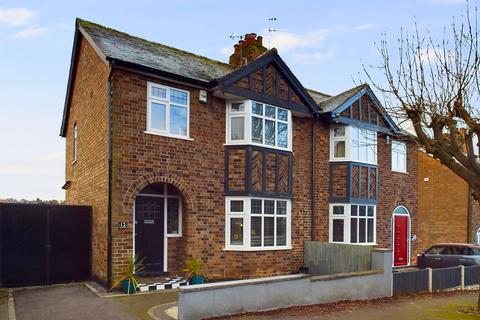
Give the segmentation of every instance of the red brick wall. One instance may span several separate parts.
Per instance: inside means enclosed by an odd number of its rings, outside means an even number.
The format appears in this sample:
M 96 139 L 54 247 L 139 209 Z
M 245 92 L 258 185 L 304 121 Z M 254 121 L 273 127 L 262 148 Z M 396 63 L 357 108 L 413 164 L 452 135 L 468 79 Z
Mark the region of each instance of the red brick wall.
M 75 75 L 70 110 L 66 135 L 66 180 L 71 180 L 71 185 L 66 192 L 66 203 L 90 205 L 93 207 L 92 216 L 92 275 L 104 283 L 107 277 L 107 232 L 108 176 L 108 82 L 109 68 L 99 57 L 87 41 L 81 36 L 79 52 Z M 76 121 L 78 128 L 78 160 L 73 164 L 73 128 Z
M 330 178 L 330 167 L 329 160 L 330 155 L 329 146 L 330 133 L 329 124 L 319 120 L 316 124 L 316 149 L 315 178 L 316 182 L 315 197 L 315 231 L 314 240 L 324 241 L 328 242 L 328 238 L 329 232 L 328 228 L 329 224 L 329 204 L 328 200 L 329 194 L 328 182 Z M 310 232 L 310 222 L 308 221 L 305 225 L 305 230 Z
M 416 144 L 412 142 L 407 142 L 407 173 L 402 173 L 391 171 L 391 144 L 387 143 L 384 135 L 379 135 L 377 145 L 378 155 L 379 177 L 377 215 L 377 242 L 379 247 L 386 248 L 392 248 L 392 215 L 395 208 L 400 205 L 404 206 L 408 209 L 411 219 L 411 236 L 418 234 L 417 215 L 418 217 L 418 204 L 417 199 L 418 195 L 417 184 L 418 165 L 417 158 L 417 152 L 418 148 Z M 418 251 L 417 246 L 417 241 L 411 241 L 411 259 L 413 260 Z
M 169 239 L 169 268 L 172 273 L 178 273 L 187 256 L 202 257 L 206 275 L 215 278 L 236 278 L 297 272 L 303 263 L 303 241 L 310 238 L 310 218 L 311 124 L 311 119 L 294 117 L 293 132 L 293 176 L 292 229 L 292 250 L 251 252 L 231 252 L 223 250 L 225 244 L 224 177 L 225 105 L 224 99 L 209 96 L 209 101 L 206 105 L 198 103 L 198 89 L 151 78 L 127 71 L 116 70 L 113 75 L 113 209 L 112 226 L 121 221 L 132 222 L 132 205 L 138 191 L 147 184 L 160 181 L 174 184 L 182 193 L 184 200 L 183 238 Z M 144 133 L 146 126 L 146 90 L 147 81 L 152 81 L 190 91 L 190 132 L 192 140 L 176 139 Z M 118 276 L 132 252 L 132 229 L 126 230 L 113 230 L 113 268 L 114 276 Z
M 433 244 L 441 242 L 467 242 L 468 214 L 468 202 L 469 192 L 467 183 L 438 161 L 423 152 L 419 151 L 418 154 L 419 172 L 418 177 L 419 201 L 419 250 L 424 250 Z M 476 232 L 480 226 L 480 209 L 477 202 L 472 199 L 471 204 L 472 207 L 471 216 L 470 242 L 475 242 Z
M 344 198 L 348 197 L 348 169 L 349 165 L 346 163 L 340 163 L 340 164 L 332 162 L 330 168 L 331 168 L 330 172 L 330 176 L 332 185 L 332 192 L 331 197 Z M 330 161 L 327 158 L 326 161 Z

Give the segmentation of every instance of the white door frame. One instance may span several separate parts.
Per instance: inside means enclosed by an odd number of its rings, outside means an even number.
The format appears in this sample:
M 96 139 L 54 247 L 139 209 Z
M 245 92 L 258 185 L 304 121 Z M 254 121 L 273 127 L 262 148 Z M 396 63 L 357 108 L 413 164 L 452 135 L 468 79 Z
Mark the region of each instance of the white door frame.
M 182 237 L 182 222 L 183 206 L 182 199 L 180 195 L 167 195 L 167 185 L 165 182 L 164 187 L 164 195 L 154 194 L 139 193 L 137 196 L 160 198 L 164 198 L 164 233 L 163 246 L 164 250 L 163 255 L 163 272 L 168 272 L 168 237 Z M 179 199 L 179 234 L 167 234 L 167 198 L 175 198 Z M 133 247 L 132 251 L 132 255 L 135 259 L 135 240 L 136 214 L 135 207 L 136 197 L 133 206 L 132 225 Z
M 411 264 L 411 216 L 409 211 L 405 206 L 399 205 L 394 208 L 392 215 L 391 221 L 392 243 L 392 267 L 399 267 L 410 266 Z M 395 216 L 407 217 L 408 219 L 407 234 L 407 257 L 408 261 L 406 265 L 402 266 L 394 266 L 395 256 Z M 399 208 L 403 208 L 407 213 L 408 214 L 399 213 L 395 213 L 396 209 L 398 209 Z

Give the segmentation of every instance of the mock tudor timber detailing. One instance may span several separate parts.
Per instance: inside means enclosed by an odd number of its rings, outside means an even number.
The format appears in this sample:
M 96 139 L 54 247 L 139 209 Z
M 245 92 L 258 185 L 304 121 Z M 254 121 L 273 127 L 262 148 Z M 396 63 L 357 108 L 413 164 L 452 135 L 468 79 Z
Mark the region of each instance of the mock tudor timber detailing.
M 235 279 L 296 273 L 303 265 L 304 240 L 330 241 L 330 203 L 361 205 L 368 214 L 374 212 L 376 217 L 351 216 L 359 223 L 375 221 L 376 245 L 392 248 L 392 213 L 397 206 L 406 206 L 410 214 L 412 235 L 416 233 L 417 189 L 417 169 L 416 146 L 395 125 L 367 85 L 361 85 L 335 96 L 305 89 L 281 58 L 276 49 L 266 50 L 260 37 L 250 34 L 237 46 L 229 64 L 142 39 L 86 21 L 78 19 L 61 133 L 66 139 L 66 179 L 70 184 L 66 191 L 67 203 L 92 205 L 92 276 L 103 283 L 120 278 L 129 259 L 138 252 L 153 252 L 150 263 L 157 276 L 181 274 L 185 261 L 192 257 L 201 259 L 204 274 L 213 279 Z M 343 160 L 331 162 L 330 129 L 336 126 L 351 128 L 344 132 L 375 132 L 376 156 L 371 162 Z M 407 173 L 391 171 L 391 140 L 394 136 L 406 141 Z M 77 161 L 73 162 L 73 124 L 77 124 Z M 234 247 L 227 238 L 228 229 L 234 228 L 234 241 L 245 245 Z M 242 203 L 246 207 L 226 208 L 226 202 L 238 206 Z M 237 112 L 242 108 L 242 114 L 230 112 L 233 101 Z M 110 131 L 111 164 L 109 169 L 109 129 Z M 415 251 L 415 242 L 409 242 L 411 252 Z M 350 213 L 362 209 L 347 207 Z M 162 185 L 164 191 L 153 188 Z M 108 110 L 110 106 L 110 130 Z

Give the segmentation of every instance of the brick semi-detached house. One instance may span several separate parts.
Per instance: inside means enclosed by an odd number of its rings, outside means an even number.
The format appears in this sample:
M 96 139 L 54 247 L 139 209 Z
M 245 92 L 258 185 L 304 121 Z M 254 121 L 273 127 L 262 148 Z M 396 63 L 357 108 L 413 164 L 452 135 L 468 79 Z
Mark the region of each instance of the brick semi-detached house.
M 394 266 L 407 265 L 416 247 L 409 236 L 415 233 L 417 205 L 417 147 L 396 126 L 367 85 L 361 85 L 334 96 L 304 88 L 275 49 L 267 50 L 262 43 L 262 37 L 249 33 L 234 48 L 228 64 L 139 38 L 86 21 L 77 20 L 61 134 L 66 140 L 66 201 L 70 204 L 87 204 L 93 206 L 92 274 L 97 280 L 106 284 L 117 278 L 132 255 L 145 257 L 146 274 L 180 274 L 186 258 L 201 257 L 205 275 L 212 279 L 243 278 L 294 273 L 302 267 L 304 242 L 308 240 L 394 248 Z

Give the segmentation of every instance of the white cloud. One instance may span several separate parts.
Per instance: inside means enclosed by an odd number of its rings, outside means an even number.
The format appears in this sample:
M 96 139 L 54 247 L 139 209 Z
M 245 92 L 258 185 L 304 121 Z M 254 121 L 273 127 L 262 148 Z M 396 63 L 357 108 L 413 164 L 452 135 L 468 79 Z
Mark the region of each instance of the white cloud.
M 307 64 L 314 64 L 319 63 L 334 57 L 336 52 L 337 51 L 333 48 L 330 49 L 324 52 L 301 53 L 293 53 L 292 55 L 295 60 L 300 63 Z
M 376 24 L 370 23 L 366 23 L 368 24 L 364 24 L 356 26 L 352 28 L 355 31 L 359 31 L 375 28 L 376 26 Z
M 228 56 L 232 54 L 234 49 L 233 48 L 233 43 L 231 46 L 227 46 L 223 47 L 220 49 L 220 53 L 225 56 Z
M 27 28 L 17 32 L 13 35 L 13 38 L 27 38 L 36 37 L 46 33 L 46 32 L 50 31 L 50 28 L 46 27 L 29 27 Z
M 420 56 L 421 62 L 425 63 L 426 64 L 430 63 L 432 64 L 445 63 L 445 61 L 450 62 L 452 62 L 455 58 L 453 53 L 449 51 L 444 52 L 442 49 L 427 48 L 423 48 L 420 52 Z
M 323 43 L 329 31 L 329 30 L 325 28 L 303 34 L 297 34 L 284 31 L 276 32 L 266 35 L 264 44 L 269 46 L 277 48 L 280 52 L 284 52 L 294 50 L 298 48 L 316 47 L 320 47 Z
M 4 9 L 0 8 L 0 25 L 15 26 L 24 25 L 29 23 L 35 17 L 36 13 L 28 9 L 24 8 L 16 8 Z

